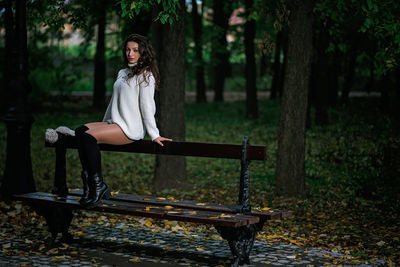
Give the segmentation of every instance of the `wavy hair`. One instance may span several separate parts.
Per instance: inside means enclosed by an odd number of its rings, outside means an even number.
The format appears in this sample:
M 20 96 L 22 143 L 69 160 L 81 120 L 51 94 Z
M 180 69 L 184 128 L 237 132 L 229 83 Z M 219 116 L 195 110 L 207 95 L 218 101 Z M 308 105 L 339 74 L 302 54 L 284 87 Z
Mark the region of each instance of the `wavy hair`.
M 146 37 L 138 34 L 132 34 L 127 37 L 124 43 L 122 51 L 124 62 L 126 66 L 129 63 L 126 54 L 126 47 L 128 42 L 134 42 L 138 43 L 139 49 L 140 57 L 136 65 L 132 67 L 127 67 L 130 69 L 130 73 L 127 77 L 131 78 L 136 75 L 142 74 L 145 82 L 148 83 L 149 74 L 153 74 L 155 81 L 155 88 L 158 89 L 160 84 L 159 77 L 159 72 L 156 57 L 155 51 L 148 41 Z

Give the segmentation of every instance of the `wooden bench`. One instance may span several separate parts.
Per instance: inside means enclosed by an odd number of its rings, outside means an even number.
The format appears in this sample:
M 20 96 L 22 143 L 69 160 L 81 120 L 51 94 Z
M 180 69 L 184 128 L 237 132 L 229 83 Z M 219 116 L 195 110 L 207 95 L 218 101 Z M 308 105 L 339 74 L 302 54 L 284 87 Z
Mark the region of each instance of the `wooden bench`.
M 213 225 L 223 238 L 227 240 L 233 255 L 233 266 L 250 263 L 249 258 L 257 232 L 261 229 L 266 221 L 285 218 L 292 215 L 291 211 L 252 209 L 250 203 L 250 161 L 255 160 L 266 160 L 266 146 L 249 145 L 249 139 L 245 136 L 242 145 L 189 142 L 165 142 L 163 148 L 154 142 L 143 140 L 122 146 L 106 145 L 100 145 L 100 149 L 104 151 L 110 151 L 187 156 L 240 159 L 241 167 L 238 205 L 226 205 L 213 203 L 182 200 L 180 201 L 170 198 L 124 194 L 114 194 L 110 200 L 103 200 L 102 204 L 90 210 L 96 211 L 169 220 L 189 222 Z M 72 240 L 72 236 L 68 232 L 74 209 L 84 209 L 79 202 L 82 191 L 68 191 L 66 180 L 66 149 L 77 149 L 77 142 L 75 137 L 65 136 L 54 144 L 45 143 L 46 147 L 55 148 L 56 154 L 56 162 L 54 186 L 51 193 L 36 192 L 14 196 L 18 199 L 29 202 L 36 209 L 37 213 L 45 217 L 54 242 L 58 233 L 62 233 L 64 241 Z

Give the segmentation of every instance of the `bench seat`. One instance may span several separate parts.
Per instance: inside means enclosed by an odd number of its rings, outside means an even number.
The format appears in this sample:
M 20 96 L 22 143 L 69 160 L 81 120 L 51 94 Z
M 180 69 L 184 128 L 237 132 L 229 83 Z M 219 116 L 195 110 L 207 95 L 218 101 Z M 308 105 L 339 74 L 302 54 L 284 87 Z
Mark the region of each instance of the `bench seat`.
M 96 211 L 136 216 L 189 222 L 207 224 L 211 224 L 216 226 L 233 227 L 238 227 L 258 223 L 260 219 L 256 216 L 228 213 L 223 213 L 219 211 L 212 211 L 201 209 L 186 208 L 169 205 L 169 203 L 157 203 L 154 205 L 155 202 L 138 202 L 123 200 L 120 198 L 110 198 L 112 199 L 102 201 L 102 204 L 89 210 Z M 61 196 L 50 193 L 42 192 L 34 192 L 31 193 L 16 195 L 16 199 L 30 202 L 31 203 L 39 203 L 56 206 L 67 207 L 73 209 L 86 209 L 79 204 L 80 195 L 73 195 Z M 127 195 L 132 197 L 132 195 Z
M 140 203 L 148 205 L 161 206 L 171 206 L 175 208 L 184 208 L 194 210 L 199 210 L 233 214 L 237 213 L 237 206 L 231 205 L 227 205 L 207 202 L 203 202 L 184 200 L 178 200 L 172 197 L 157 197 L 151 196 L 135 195 L 120 193 L 112 193 L 112 199 L 118 201 L 123 201 L 133 203 Z M 292 216 L 292 211 L 285 211 L 274 209 L 261 209 L 253 208 L 251 212 L 251 216 L 256 216 L 265 221 L 272 220 L 281 219 Z M 82 193 L 82 190 L 73 190 L 68 193 L 71 195 L 81 197 Z

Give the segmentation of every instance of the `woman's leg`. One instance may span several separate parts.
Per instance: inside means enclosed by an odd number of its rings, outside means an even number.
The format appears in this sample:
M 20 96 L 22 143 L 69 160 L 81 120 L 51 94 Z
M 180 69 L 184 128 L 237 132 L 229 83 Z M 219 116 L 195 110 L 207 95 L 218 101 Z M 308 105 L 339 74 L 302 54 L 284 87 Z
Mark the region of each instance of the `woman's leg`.
M 82 136 L 89 128 L 84 125 L 81 126 L 75 129 L 75 135 L 77 140 L 78 146 L 78 153 L 79 157 L 82 167 L 81 176 L 83 187 L 83 193 L 80 202 L 82 205 L 86 205 L 86 204 L 89 199 L 89 190 L 88 177 L 87 158 L 84 152 L 82 145 Z
M 110 194 L 110 191 L 107 186 L 103 181 L 101 170 L 101 154 L 98 145 L 100 143 L 119 145 L 127 144 L 133 142 L 126 136 L 118 125 L 114 124 L 109 124 L 105 122 L 98 122 L 96 123 L 89 123 L 85 125 L 88 129 L 81 136 L 81 146 L 85 155 L 89 177 L 89 199 L 84 205 L 88 207 L 95 207 L 100 203 L 102 198 L 109 198 Z
M 132 143 L 134 140 L 129 139 L 122 130 L 117 124 L 110 124 L 106 122 L 95 122 L 93 123 L 89 123 L 84 125 L 90 129 L 85 132 L 91 135 L 96 139 L 98 144 L 103 144 L 122 145 Z

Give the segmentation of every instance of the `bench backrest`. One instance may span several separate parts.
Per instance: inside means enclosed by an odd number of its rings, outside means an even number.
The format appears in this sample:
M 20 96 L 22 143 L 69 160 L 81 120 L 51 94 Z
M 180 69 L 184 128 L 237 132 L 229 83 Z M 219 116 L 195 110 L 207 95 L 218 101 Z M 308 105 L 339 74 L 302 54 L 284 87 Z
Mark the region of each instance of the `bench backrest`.
M 179 142 L 181 141 L 163 142 L 164 146 L 160 146 L 154 142 L 147 140 L 140 140 L 126 145 L 113 145 L 101 144 L 100 149 L 104 151 L 113 151 L 137 153 L 172 155 L 186 156 L 207 157 L 218 158 L 241 159 L 243 146 L 244 145 L 210 143 L 192 142 Z M 267 160 L 267 151 L 265 146 L 257 145 L 248 145 L 246 147 L 246 160 Z M 65 139 L 63 146 L 68 149 L 76 149 L 78 144 L 76 138 L 72 137 Z M 57 144 L 46 143 L 46 147 L 56 147 Z

